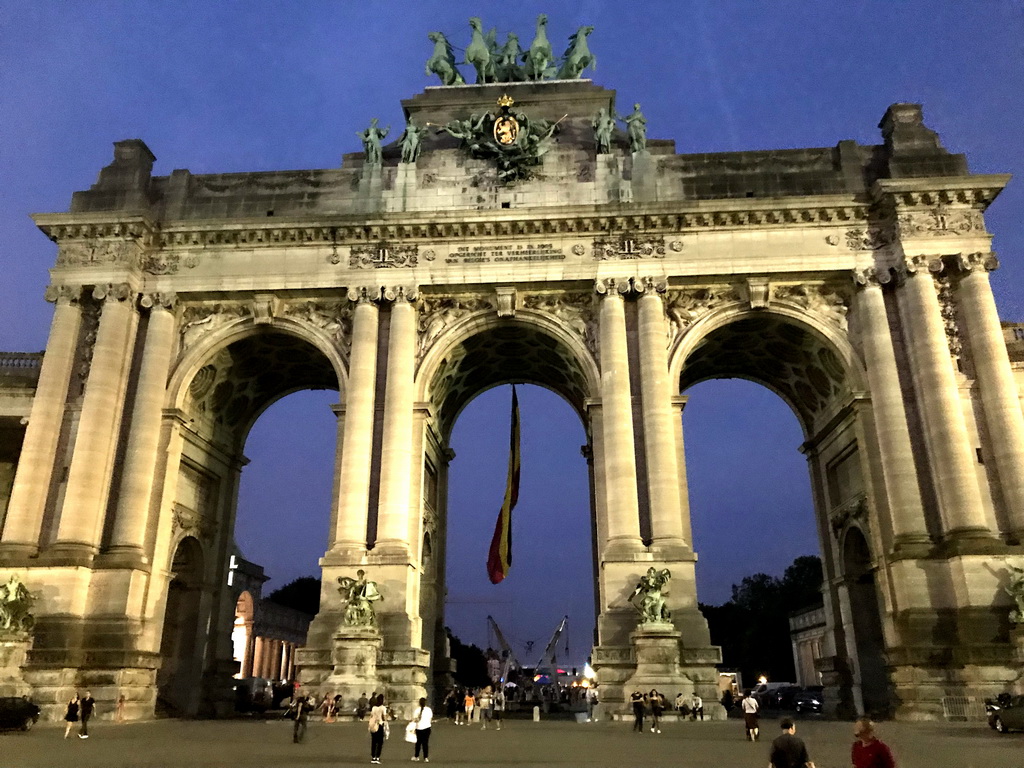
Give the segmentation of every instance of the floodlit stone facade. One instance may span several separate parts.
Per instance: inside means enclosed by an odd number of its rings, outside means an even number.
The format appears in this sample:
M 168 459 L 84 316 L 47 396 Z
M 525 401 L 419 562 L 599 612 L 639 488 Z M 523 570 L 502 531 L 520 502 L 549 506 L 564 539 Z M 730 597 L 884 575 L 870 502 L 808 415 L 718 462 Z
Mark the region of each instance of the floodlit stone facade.
M 399 707 L 412 705 L 447 669 L 443 620 L 448 441 L 455 418 L 472 397 L 495 384 L 530 381 L 562 394 L 585 424 L 592 497 L 597 623 L 593 661 L 609 708 L 637 681 L 717 699 L 715 664 L 721 660 L 698 608 L 681 421 L 688 386 L 715 377 L 744 377 L 767 385 L 790 405 L 803 428 L 825 570 L 826 642 L 818 666 L 831 710 L 888 711 L 915 719 L 938 716 L 945 696 L 994 694 L 1019 678 L 1021 668 L 1005 585 L 1008 564 L 1024 564 L 1024 363 L 997 315 L 987 273 L 996 266 L 983 216 L 1009 177 L 970 174 L 963 156 L 945 150 L 915 104 L 894 104 L 881 119 L 881 145 L 678 155 L 672 142 L 652 140 L 635 153 L 620 131 L 603 154 L 595 151 L 593 117 L 614 104 L 614 92 L 578 80 L 430 88 L 403 103 L 407 116 L 426 131 L 415 162 L 403 162 L 399 143 L 384 147 L 380 164 L 349 154 L 338 169 L 153 177 L 154 156 L 141 140 L 120 141 L 94 187 L 74 194 L 69 211 L 34 217 L 58 249 L 46 298 L 56 305 L 45 357 L 5 355 L 0 383 L 0 490 L 5 490 L 0 577 L 16 572 L 40 598 L 24 678 L 52 718 L 75 685 L 110 703 L 124 693 L 132 716 L 152 714 L 157 696 L 178 695 L 183 711 L 214 715 L 230 707 L 233 620 L 240 590 L 226 584 L 244 439 L 259 413 L 278 397 L 304 387 L 339 390 L 334 506 L 323 560 L 322 608 L 295 660 L 307 691 L 372 679 Z M 514 184 L 499 183 L 496 163 L 437 127 L 487 116 L 506 93 L 521 116 L 559 128 Z M 344 633 L 337 581 L 361 568 L 381 587 L 376 628 Z M 651 567 L 671 569 L 671 626 L 640 627 L 627 598 L 641 574 Z M 188 671 L 179 693 L 160 685 L 167 668 Z

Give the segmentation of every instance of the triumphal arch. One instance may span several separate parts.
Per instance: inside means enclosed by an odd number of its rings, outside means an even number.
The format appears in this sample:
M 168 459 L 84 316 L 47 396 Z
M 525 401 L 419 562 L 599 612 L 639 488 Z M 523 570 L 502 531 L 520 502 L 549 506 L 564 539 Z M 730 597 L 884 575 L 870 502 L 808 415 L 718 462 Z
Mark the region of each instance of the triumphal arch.
M 268 404 L 301 388 L 339 391 L 333 508 L 322 564 L 321 610 L 295 660 L 306 690 L 383 689 L 400 708 L 429 693 L 449 670 L 443 623 L 448 438 L 455 418 L 470 399 L 495 384 L 530 381 L 561 394 L 583 421 L 591 483 L 598 618 L 592 659 L 609 708 L 635 687 L 693 691 L 714 702 L 718 653 L 698 608 L 681 421 L 687 387 L 710 378 L 742 377 L 764 384 L 789 404 L 802 426 L 824 562 L 828 642 L 818 663 L 830 708 L 933 718 L 949 697 L 990 695 L 1021 682 L 1022 635 L 1012 612 L 1015 566 L 1024 564 L 1024 366 L 1009 356 L 988 276 L 997 265 L 983 215 L 1009 177 L 970 174 L 964 156 L 946 150 L 916 104 L 893 104 L 880 119 L 880 144 L 708 154 L 649 137 L 641 105 L 620 116 L 613 92 L 581 77 L 587 27 L 561 63 L 492 47 L 475 84 L 465 84 L 439 34 L 431 67 L 443 81 L 402 102 L 406 131 L 391 144 L 375 119 L 363 134 L 364 152 L 346 155 L 340 169 L 153 176 L 154 154 L 138 139 L 119 141 L 93 187 L 73 194 L 68 211 L 34 216 L 57 250 L 46 298 L 55 309 L 45 356 L 7 354 L 2 389 L 6 506 L 0 538 L 0 583 L 15 575 L 35 597 L 34 624 L 3 641 L 24 646 L 12 678 L 53 714 L 76 685 L 110 704 L 125 695 L 129 717 L 151 716 L 159 698 L 174 712 L 212 714 L 228 709 L 234 663 L 229 635 L 239 590 L 229 583 L 236 499 L 247 431 Z M 672 572 L 665 619 L 642 622 L 628 599 L 648 568 Z M 382 594 L 365 621 L 348 621 L 338 579 L 352 585 L 359 569 Z

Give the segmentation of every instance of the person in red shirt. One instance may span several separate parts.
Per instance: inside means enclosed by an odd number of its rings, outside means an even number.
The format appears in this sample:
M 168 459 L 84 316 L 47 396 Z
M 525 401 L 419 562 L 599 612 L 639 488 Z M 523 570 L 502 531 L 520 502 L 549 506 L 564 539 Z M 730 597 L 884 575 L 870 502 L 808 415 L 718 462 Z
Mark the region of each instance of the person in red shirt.
M 896 764 L 889 747 L 876 737 L 874 731 L 874 723 L 868 718 L 862 718 L 856 721 L 854 734 L 855 738 L 851 751 L 851 759 L 853 768 L 896 768 Z

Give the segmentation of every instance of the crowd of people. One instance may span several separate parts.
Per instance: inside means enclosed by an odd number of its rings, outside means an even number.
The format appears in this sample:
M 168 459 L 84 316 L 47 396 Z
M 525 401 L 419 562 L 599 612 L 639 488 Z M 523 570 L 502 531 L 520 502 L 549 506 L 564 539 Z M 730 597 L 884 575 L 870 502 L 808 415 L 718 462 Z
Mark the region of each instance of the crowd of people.
M 661 733 L 660 726 L 663 713 L 670 709 L 669 704 L 664 694 L 653 689 L 646 694 L 637 689 L 631 694 L 629 699 L 634 717 L 633 730 L 639 732 L 644 732 L 644 722 L 646 715 L 650 714 L 650 732 L 655 733 Z M 691 720 L 704 719 L 704 707 L 702 698 L 695 692 L 688 696 L 683 693 L 679 692 L 673 702 L 671 708 L 675 710 L 680 718 L 687 718 Z

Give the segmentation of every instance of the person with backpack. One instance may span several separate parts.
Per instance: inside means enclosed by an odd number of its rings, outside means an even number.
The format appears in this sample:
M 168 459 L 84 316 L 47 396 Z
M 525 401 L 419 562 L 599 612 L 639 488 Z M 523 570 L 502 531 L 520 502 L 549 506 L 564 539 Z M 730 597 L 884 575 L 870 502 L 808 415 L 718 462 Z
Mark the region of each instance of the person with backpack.
M 388 728 L 387 717 L 387 709 L 384 703 L 384 694 L 378 694 L 373 700 L 368 726 L 371 739 L 371 764 L 380 764 L 380 759 Z

